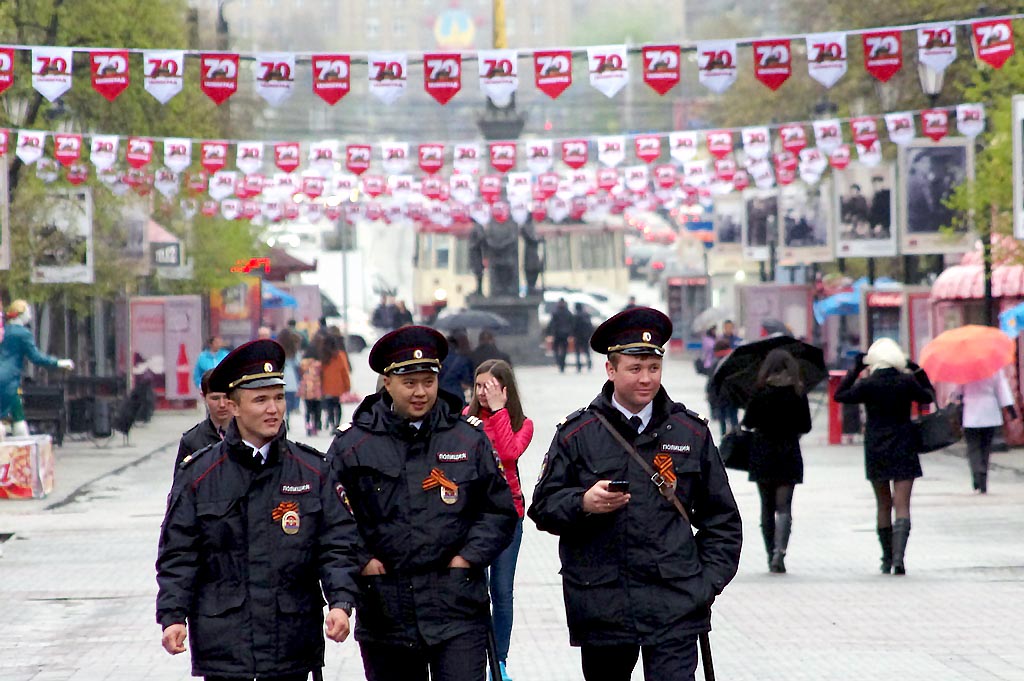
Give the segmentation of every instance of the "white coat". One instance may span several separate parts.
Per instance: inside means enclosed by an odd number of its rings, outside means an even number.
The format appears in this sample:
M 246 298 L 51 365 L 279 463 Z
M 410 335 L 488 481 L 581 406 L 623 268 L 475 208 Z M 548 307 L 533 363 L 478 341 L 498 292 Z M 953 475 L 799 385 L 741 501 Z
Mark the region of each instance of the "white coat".
M 1001 409 L 1013 405 L 1014 401 L 1009 384 L 1002 370 L 989 377 L 969 383 L 962 386 L 963 402 L 963 417 L 962 424 L 964 428 L 1002 427 L 1003 423 Z

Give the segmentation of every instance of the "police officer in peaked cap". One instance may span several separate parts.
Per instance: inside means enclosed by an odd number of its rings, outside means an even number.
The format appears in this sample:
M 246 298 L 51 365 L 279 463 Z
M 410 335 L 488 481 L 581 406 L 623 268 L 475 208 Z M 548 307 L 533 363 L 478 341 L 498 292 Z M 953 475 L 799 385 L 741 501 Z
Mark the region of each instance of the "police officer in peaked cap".
M 570 643 L 580 647 L 584 677 L 589 681 L 628 681 L 642 650 L 647 681 L 693 680 L 697 661 L 697 637 L 710 629 L 710 605 L 737 572 L 742 537 L 740 516 L 722 464 L 705 421 L 669 396 L 661 385 L 664 347 L 671 337 L 672 324 L 664 314 L 650 308 L 634 306 L 602 322 L 591 338 L 591 349 L 606 356 L 607 382 L 590 405 L 570 415 L 559 425 L 544 462 L 528 513 L 540 529 L 560 536 L 559 551 Z M 644 463 L 637 462 L 627 449 L 631 447 Z
M 356 617 L 355 636 L 360 645 L 366 676 L 372 681 L 397 681 L 437 679 L 479 681 L 484 678 L 489 610 L 486 569 L 511 541 L 518 517 L 508 485 L 478 418 L 461 416 L 461 400 L 438 388 L 438 373 L 449 348 L 443 335 L 424 326 L 405 326 L 383 336 L 370 351 L 369 366 L 383 375 L 383 388 L 360 403 L 349 426 L 338 433 L 328 452 L 333 474 L 354 513 L 363 542 L 359 558 L 361 597 Z
M 273 340 L 256 340 L 234 349 L 209 376 L 209 390 L 227 394 L 232 415 L 223 439 L 183 459 L 175 478 L 161 531 L 157 563 L 157 621 L 163 627 L 162 646 L 171 654 L 184 653 L 186 634 L 191 648 L 192 674 L 210 679 L 304 680 L 324 665 L 324 628 L 329 638 L 340 643 L 349 635 L 349 617 L 357 596 L 358 557 L 364 553 L 353 519 L 331 477 L 326 458 L 313 448 L 287 440 L 283 419 L 285 412 L 283 371 L 286 352 Z M 325 596 L 330 610 L 322 616 Z

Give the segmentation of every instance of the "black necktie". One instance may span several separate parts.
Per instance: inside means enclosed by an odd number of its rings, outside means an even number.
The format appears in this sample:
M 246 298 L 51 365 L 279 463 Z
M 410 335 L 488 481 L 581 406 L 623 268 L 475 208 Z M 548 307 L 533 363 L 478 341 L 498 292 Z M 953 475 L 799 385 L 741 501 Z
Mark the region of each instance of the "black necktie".
M 628 420 L 629 424 L 638 432 L 642 429 L 642 420 L 639 416 L 633 415 Z

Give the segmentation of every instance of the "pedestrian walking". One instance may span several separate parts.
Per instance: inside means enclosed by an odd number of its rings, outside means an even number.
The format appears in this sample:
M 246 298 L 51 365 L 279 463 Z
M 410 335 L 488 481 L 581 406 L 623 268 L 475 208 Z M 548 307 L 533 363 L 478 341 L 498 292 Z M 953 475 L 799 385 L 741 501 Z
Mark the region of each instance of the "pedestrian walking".
M 300 381 L 299 356 L 302 349 L 302 336 L 290 326 L 281 331 L 277 339 L 285 350 L 286 356 L 284 368 L 286 410 L 285 425 L 290 428 L 290 420 L 292 413 L 298 410 L 299 404 L 298 390 Z
M 980 494 L 987 494 L 987 480 L 993 437 L 1003 425 L 1003 415 L 1004 409 L 1011 420 L 1017 417 L 1012 393 L 1008 382 L 1002 370 L 999 370 L 991 376 L 962 385 L 960 389 L 962 395 L 963 407 L 962 425 L 967 446 L 967 452 L 974 492 Z
M 440 389 L 460 400 L 461 406 L 466 404 L 466 392 L 472 387 L 474 378 L 474 367 L 470 358 L 471 351 L 468 338 L 465 331 L 458 330 L 451 333 L 447 338 L 449 351 L 442 364 L 439 375 L 439 383 Z
M 155 617 L 163 629 L 162 645 L 170 655 L 184 653 L 186 634 L 191 648 L 192 674 L 211 680 L 231 679 L 300 681 L 323 668 L 324 632 L 332 641 L 343 642 L 349 634 L 349 616 L 357 595 L 358 556 L 365 554 L 354 522 L 330 478 L 327 459 L 314 449 L 288 440 L 284 426 L 284 349 L 272 340 L 256 340 L 236 348 L 215 369 L 209 379 L 210 391 L 228 395 L 233 416 L 223 440 L 186 461 L 172 486 L 161 531 L 156 565 L 158 589 Z M 329 610 L 323 615 L 325 597 Z
M 905 574 L 905 553 L 911 527 L 910 501 L 914 480 L 923 475 L 919 458 L 916 430 L 911 422 L 912 403 L 927 404 L 934 401 L 934 390 L 925 372 L 908 361 L 901 348 L 891 339 L 883 338 L 872 343 L 866 355 L 858 353 L 852 367 L 843 378 L 835 393 L 836 402 L 864 404 L 866 413 L 864 443 L 866 477 L 871 483 L 875 494 L 877 515 L 877 534 L 882 550 L 881 573 Z M 867 375 L 861 376 L 867 367 Z
M 341 396 L 351 390 L 351 365 L 349 356 L 345 349 L 344 340 L 339 331 L 327 335 L 324 341 L 322 367 L 322 411 L 324 415 L 325 427 L 329 430 L 334 430 L 340 426 L 342 417 Z
M 518 461 L 533 439 L 534 423 L 524 415 L 517 384 L 511 367 L 503 360 L 487 360 L 476 370 L 473 398 L 463 413 L 482 420 L 484 429 L 498 456 L 519 517 L 511 543 L 492 563 L 488 576 L 496 652 L 502 681 L 512 681 L 506 669 L 513 624 L 513 587 L 523 528 L 522 520 L 525 510 L 518 465 Z
M 360 557 L 362 597 L 355 631 L 368 681 L 398 681 L 434 679 L 477 681 L 484 679 L 489 620 L 486 570 L 511 541 L 518 518 L 509 488 L 479 419 L 461 415 L 458 401 L 438 389 L 438 372 L 448 350 L 444 337 L 428 327 L 406 326 L 384 336 L 375 343 L 369 355 L 370 368 L 384 376 L 383 390 L 362 400 L 349 426 L 337 435 L 329 450 L 333 478 L 352 509 L 366 547 Z
M 574 342 L 576 356 L 577 372 L 581 374 L 584 357 L 586 360 L 588 371 L 593 369 L 592 357 L 589 351 L 589 341 L 594 329 L 590 316 L 581 302 L 576 302 L 573 317 L 573 330 L 572 335 Z
M 322 421 L 321 417 L 323 392 L 322 383 L 323 354 L 326 339 L 326 335 L 315 338 L 307 350 L 305 356 L 299 363 L 300 377 L 298 396 L 304 401 L 305 409 L 305 422 L 307 435 L 312 436 L 319 433 Z
M 557 534 L 570 643 L 581 648 L 583 675 L 589 681 L 627 681 L 642 650 L 645 680 L 654 681 L 692 680 L 697 662 L 697 638 L 710 630 L 711 604 L 737 572 L 742 536 L 739 512 L 705 421 L 669 397 L 661 384 L 663 346 L 671 338 L 672 324 L 665 315 L 647 307 L 623 310 L 600 325 L 591 338 L 591 349 L 608 357 L 605 367 L 609 379 L 591 405 L 568 416 L 559 426 L 547 454 L 528 514 L 541 530 Z
M 470 353 L 470 359 L 473 365 L 473 372 L 485 361 L 492 359 L 500 359 L 512 366 L 513 364 L 509 354 L 503 351 L 497 346 L 494 334 L 490 330 L 482 329 L 478 336 L 478 346 Z
M 407 309 L 403 300 L 397 300 L 395 304 L 394 317 L 393 322 L 396 328 L 403 326 L 410 325 L 414 323 L 412 312 Z
M 552 338 L 552 347 L 556 364 L 560 372 L 564 373 L 569 340 L 573 332 L 574 322 L 573 317 L 564 298 L 558 301 L 549 321 L 545 334 Z
M 786 349 L 778 348 L 768 353 L 760 368 L 752 397 L 745 410 L 743 425 L 752 430 L 749 455 L 749 480 L 757 484 L 761 503 L 761 528 L 770 570 L 774 573 L 786 573 L 785 561 L 792 525 L 792 503 L 795 486 L 803 482 L 803 461 L 799 441 L 800 436 L 811 430 L 810 410 L 797 362 Z
M 711 368 L 715 361 L 714 354 L 714 350 L 717 339 L 716 332 L 716 327 L 712 326 L 706 330 L 704 335 L 701 340 L 701 352 L 699 368 L 699 372 L 708 375 L 712 374 Z
M 718 367 L 732 351 L 732 346 L 727 338 L 718 338 L 713 349 L 713 362 L 707 374 L 705 390 L 711 411 L 712 417 L 720 422 L 720 435 L 723 439 L 727 433 L 738 428 L 738 408 L 729 398 L 726 393 L 714 384 L 714 374 Z
M 216 335 L 208 338 L 206 346 L 201 352 L 197 359 L 193 372 L 194 385 L 200 386 L 203 374 L 214 368 L 227 356 L 228 352 L 221 337 Z
M 207 415 L 205 419 L 182 434 L 175 462 L 174 477 L 177 477 L 180 466 L 185 459 L 209 446 L 216 444 L 222 440 L 227 427 L 232 417 L 229 401 L 226 393 L 214 391 L 210 388 L 209 381 L 212 370 L 204 373 L 200 383 L 201 391 L 207 411 Z

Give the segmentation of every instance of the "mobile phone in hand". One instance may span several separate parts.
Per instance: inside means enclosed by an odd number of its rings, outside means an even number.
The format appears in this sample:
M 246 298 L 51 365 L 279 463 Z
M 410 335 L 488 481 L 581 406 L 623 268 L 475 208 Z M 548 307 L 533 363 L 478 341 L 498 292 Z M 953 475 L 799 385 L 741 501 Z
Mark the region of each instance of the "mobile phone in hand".
M 628 493 L 630 484 L 628 480 L 614 480 L 609 482 L 607 489 L 609 492 Z

